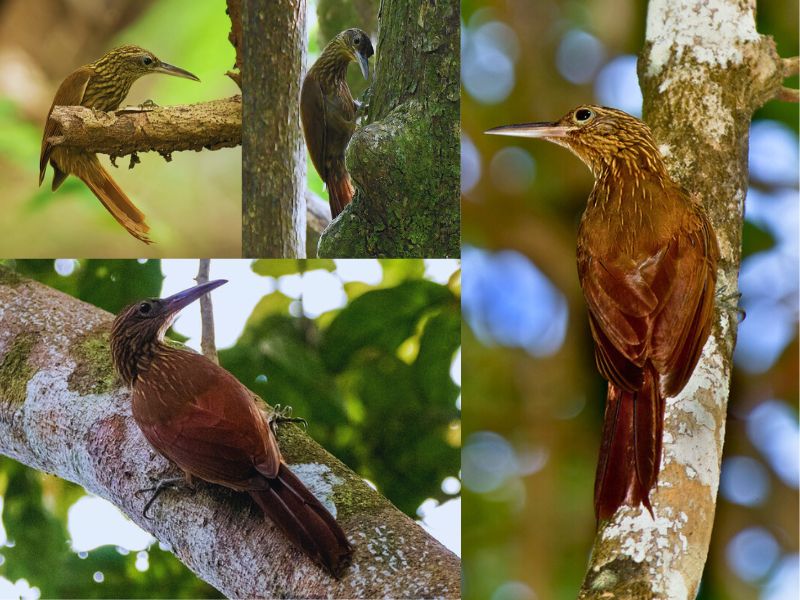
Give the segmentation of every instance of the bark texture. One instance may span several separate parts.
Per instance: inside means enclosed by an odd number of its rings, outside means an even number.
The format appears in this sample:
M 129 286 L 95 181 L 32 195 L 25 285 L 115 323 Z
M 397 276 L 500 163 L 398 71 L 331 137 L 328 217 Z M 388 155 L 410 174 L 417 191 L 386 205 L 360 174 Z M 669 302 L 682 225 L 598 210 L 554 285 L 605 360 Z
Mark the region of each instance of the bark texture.
M 347 166 L 357 190 L 354 200 L 321 236 L 318 254 L 325 257 L 454 257 L 460 255 L 459 175 L 460 27 L 459 3 L 455 0 L 383 0 L 379 12 L 379 30 L 375 64 L 375 81 L 367 100 L 369 104 L 367 124 L 355 131 L 346 153 Z
M 62 134 L 51 139 L 52 144 L 79 148 L 90 152 L 107 154 L 113 157 L 148 151 L 154 151 L 167 155 L 176 151 L 215 149 L 239 146 L 241 141 L 242 106 L 240 96 L 197 104 L 162 107 L 129 107 L 108 113 L 78 106 L 55 106 L 50 117 L 59 123 Z
M 700 4 L 692 0 L 651 0 L 648 10 L 646 40 L 639 62 L 639 75 L 644 97 L 644 117 L 653 130 L 672 176 L 703 199 L 716 232 L 721 250 L 717 287 L 717 320 L 692 378 L 679 396 L 667 400 L 662 464 L 658 490 L 652 496 L 655 519 L 642 509 L 623 508 L 598 531 L 580 598 L 666 598 L 680 600 L 696 597 L 707 555 L 716 505 L 732 359 L 738 321 L 736 312 L 720 305 L 720 297 L 730 297 L 737 292 L 744 204 L 748 181 L 747 148 L 752 112 L 779 92 L 783 69 L 771 38 L 757 34 L 755 23 L 755 0 L 709 0 Z
M 245 0 L 244 5 L 244 51 L 243 66 L 244 118 L 247 125 L 243 137 L 243 253 L 244 257 L 275 258 L 304 258 L 306 229 L 305 177 L 306 165 L 299 114 L 299 96 L 306 51 L 306 0 Z
M 229 71 L 226 73 L 238 86 L 240 90 L 242 87 L 241 80 L 242 58 L 243 35 L 242 12 L 241 0 L 227 0 L 227 12 L 231 21 L 231 30 L 228 37 L 231 44 L 234 48 L 236 52 L 236 57 L 234 66 L 234 70 Z
M 355 547 L 354 563 L 341 580 L 333 580 L 291 545 L 244 495 L 201 482 L 193 493 L 185 489 L 165 492 L 151 508 L 151 521 L 141 515 L 147 495 L 137 496 L 135 491 L 152 486 L 152 480 L 177 475 L 176 468 L 150 448 L 131 417 L 129 393 L 114 376 L 107 342 L 112 315 L 0 267 L 0 452 L 32 467 L 77 483 L 91 492 L 114 503 L 135 522 L 168 546 L 197 575 L 230 597 L 421 597 L 458 597 L 460 593 L 460 563 L 457 558 L 293 425 L 279 428 L 279 438 L 286 461 L 339 520 Z

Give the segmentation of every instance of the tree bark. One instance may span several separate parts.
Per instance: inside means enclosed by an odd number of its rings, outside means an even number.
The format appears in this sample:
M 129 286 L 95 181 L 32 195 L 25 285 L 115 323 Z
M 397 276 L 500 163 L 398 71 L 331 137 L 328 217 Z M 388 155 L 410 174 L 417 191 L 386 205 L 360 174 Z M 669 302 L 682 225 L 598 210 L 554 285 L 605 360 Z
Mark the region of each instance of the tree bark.
M 336 516 L 355 548 L 354 562 L 339 581 L 331 578 L 292 546 L 245 496 L 219 486 L 200 483 L 193 493 L 186 489 L 165 492 L 151 508 L 152 519 L 143 518 L 142 509 L 149 494 L 139 495 L 136 491 L 153 486 L 153 480 L 178 474 L 177 468 L 155 452 L 147 443 L 131 417 L 129 393 L 113 374 L 107 338 L 112 315 L 0 267 L 0 452 L 27 465 L 74 482 L 117 505 L 132 520 L 167 545 L 194 573 L 230 597 L 458 597 L 460 593 L 460 560 L 295 426 L 281 427 L 278 434 L 283 455 L 295 472 Z
M 651 127 L 673 177 L 704 201 L 718 238 L 722 257 L 718 266 L 717 319 L 698 366 L 686 387 L 678 396 L 667 400 L 662 463 L 658 489 L 652 496 L 655 519 L 644 509 L 625 507 L 599 528 L 580 598 L 694 598 L 699 587 L 712 532 L 725 427 L 726 410 L 738 316 L 720 297 L 735 298 L 741 254 L 741 235 L 748 178 L 747 152 L 749 127 L 753 111 L 780 91 L 783 67 L 771 38 L 757 34 L 755 22 L 755 0 L 710 0 L 701 4 L 691 0 L 651 0 L 648 10 L 646 40 L 639 62 L 639 75 L 644 97 L 644 118 Z
M 241 96 L 235 96 L 231 98 L 196 104 L 161 107 L 129 107 L 108 113 L 78 106 L 54 106 L 51 116 L 60 125 L 61 135 L 50 138 L 51 144 L 73 147 L 95 153 L 103 153 L 115 157 L 146 151 L 155 151 L 165 155 L 178 151 L 212 149 L 240 146 L 242 133 L 242 109 Z
M 243 255 L 247 257 L 304 258 L 306 229 L 305 179 L 306 165 L 299 115 L 299 96 L 306 51 L 306 0 L 247 0 L 244 4 L 244 57 L 243 61 L 244 119 L 248 125 L 243 134 Z
M 325 257 L 454 257 L 460 255 L 459 175 L 459 113 L 460 95 L 459 80 L 460 22 L 459 3 L 454 0 L 383 0 L 379 12 L 379 31 L 375 65 L 375 80 L 369 101 L 367 125 L 356 130 L 346 152 L 347 167 L 357 190 L 354 200 L 321 236 L 318 254 Z

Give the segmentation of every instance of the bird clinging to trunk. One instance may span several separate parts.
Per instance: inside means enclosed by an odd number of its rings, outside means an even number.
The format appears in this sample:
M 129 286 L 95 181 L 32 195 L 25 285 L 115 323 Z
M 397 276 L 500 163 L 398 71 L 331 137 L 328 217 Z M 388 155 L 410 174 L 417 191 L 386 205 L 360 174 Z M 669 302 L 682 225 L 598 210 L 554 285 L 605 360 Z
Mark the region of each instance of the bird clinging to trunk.
M 306 145 L 315 168 L 325 183 L 328 190 L 332 218 L 336 217 L 352 199 L 354 191 L 345 163 L 345 150 L 354 131 L 356 118 L 356 106 L 346 81 L 347 68 L 350 62 L 357 61 L 365 80 L 369 75 L 368 58 L 374 54 L 372 42 L 365 32 L 359 29 L 349 29 L 342 32 L 330 41 L 307 74 L 301 89 L 300 113 Z
M 48 161 L 55 171 L 52 186 L 53 192 L 61 185 L 68 175 L 73 174 L 83 181 L 111 214 L 131 235 L 146 243 L 150 243 L 147 233 L 149 229 L 144 216 L 102 167 L 96 155 L 79 149 L 51 145 L 49 139 L 60 134 L 58 124 L 50 118 L 54 106 L 82 106 L 106 112 L 117 110 L 135 81 L 146 74 L 159 73 L 200 81 L 196 76 L 185 70 L 163 62 L 150 52 L 134 45 L 127 45 L 112 50 L 95 62 L 77 69 L 62 82 L 55 96 L 46 121 L 40 155 L 39 186 L 44 181 Z
M 164 335 L 181 309 L 226 281 L 218 280 L 198 285 L 167 298 L 143 300 L 122 310 L 113 323 L 110 340 L 113 363 L 122 380 L 132 391 L 132 415 L 145 437 L 156 450 L 179 466 L 189 480 L 194 477 L 239 491 L 246 492 L 291 541 L 335 576 L 339 576 L 349 563 L 352 548 L 337 521 L 283 462 L 271 421 L 258 406 L 256 397 L 227 371 L 202 355 L 164 344 Z
M 595 479 L 595 511 L 598 519 L 610 518 L 622 504 L 643 505 L 652 513 L 649 492 L 656 484 L 660 466 L 665 398 L 675 396 L 684 388 L 698 361 L 712 324 L 717 261 L 720 256 L 716 237 L 700 199 L 688 193 L 670 178 L 647 124 L 619 110 L 589 105 L 576 108 L 557 122 L 511 125 L 492 129 L 486 133 L 545 139 L 570 149 L 593 171 L 595 183 L 579 226 L 577 249 L 578 275 L 588 307 L 597 367 L 609 383 L 600 455 Z

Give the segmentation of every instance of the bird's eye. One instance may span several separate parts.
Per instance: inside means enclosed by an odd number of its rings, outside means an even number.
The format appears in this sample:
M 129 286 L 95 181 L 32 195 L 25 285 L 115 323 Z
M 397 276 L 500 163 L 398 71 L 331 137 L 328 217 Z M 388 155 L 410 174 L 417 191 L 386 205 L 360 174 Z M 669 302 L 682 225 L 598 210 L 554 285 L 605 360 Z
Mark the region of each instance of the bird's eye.
M 357 35 L 353 39 L 353 43 L 355 46 L 359 46 L 361 42 L 361 37 Z
M 591 110 L 584 108 L 575 111 L 575 120 L 579 122 L 585 122 L 592 118 L 594 114 Z
M 150 313 L 152 309 L 152 305 L 148 302 L 144 302 L 139 305 L 138 310 L 139 313 L 145 315 L 149 314 Z
M 149 56 L 144 56 L 142 59 L 142 63 L 146 66 L 148 66 L 152 64 L 153 63 L 153 59 Z

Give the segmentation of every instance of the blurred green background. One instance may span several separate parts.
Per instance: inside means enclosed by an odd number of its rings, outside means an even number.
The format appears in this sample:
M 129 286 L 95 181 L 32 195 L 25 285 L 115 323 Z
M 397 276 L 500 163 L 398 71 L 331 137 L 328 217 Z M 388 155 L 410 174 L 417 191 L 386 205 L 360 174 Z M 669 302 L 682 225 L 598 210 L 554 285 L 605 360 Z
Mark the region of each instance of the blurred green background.
M 565 149 L 542 142 L 482 135 L 486 129 L 503 124 L 555 120 L 579 104 L 593 102 L 640 114 L 641 100 L 635 66 L 644 37 L 646 2 L 621 0 L 466 0 L 462 2 L 462 187 L 465 410 L 464 417 L 464 598 L 512 600 L 574 598 L 583 578 L 595 530 L 592 495 L 606 387 L 596 370 L 584 303 L 578 284 L 575 263 L 576 229 L 593 181 L 590 171 Z M 798 595 L 798 468 L 800 449 L 798 426 L 798 104 L 770 102 L 755 115 L 750 142 L 751 179 L 747 202 L 741 286 L 747 317 L 739 327 L 715 528 L 700 595 L 703 600 L 797 599 Z M 758 3 L 758 30 L 774 36 L 783 57 L 798 55 L 798 3 L 782 0 Z M 797 77 L 786 83 L 797 88 Z
M 267 402 L 293 406 L 293 414 L 308 419 L 308 434 L 374 485 L 406 514 L 421 520 L 433 534 L 457 552 L 460 527 L 460 390 L 457 377 L 460 342 L 460 271 L 457 261 L 385 260 L 381 261 L 211 260 L 211 277 L 230 280 L 212 294 L 220 363 Z M 79 514 L 87 499 L 83 488 L 0 457 L 0 591 L 4 579 L 16 584 L 17 594 L 40 596 L 77 598 L 218 597 L 218 593 L 198 580 L 170 554 L 148 539 L 131 548 L 120 542 L 76 552 L 77 540 L 102 534 L 101 505 L 82 523 Z M 166 295 L 193 285 L 198 261 L 36 260 L 3 262 L 21 273 L 113 312 L 142 297 Z M 200 325 L 190 306 L 175 325 L 176 337 L 194 336 Z
M 112 167 L 106 155 L 99 159 L 147 218 L 155 244 L 146 246 L 126 233 L 79 180 L 71 176 L 55 194 L 50 191 L 53 171 L 50 167 L 41 188 L 37 187 L 39 150 L 45 119 L 58 85 L 73 70 L 95 60 L 117 45 L 132 43 L 147 48 L 163 60 L 194 72 L 202 82 L 157 75 L 146 76 L 135 83 L 123 105 L 134 105 L 150 99 L 160 105 L 195 103 L 228 97 L 241 92 L 224 73 L 234 65 L 235 53 L 228 40 L 230 25 L 225 0 L 10 0 L 0 3 L 0 172 L 3 182 L 3 209 L 0 213 L 0 256 L 31 257 L 78 256 L 103 257 L 158 256 L 181 257 L 201 256 L 232 257 L 241 255 L 241 149 L 174 153 L 169 163 L 156 153 L 141 153 L 141 163 L 129 171 L 129 157 L 117 159 L 118 168 Z

